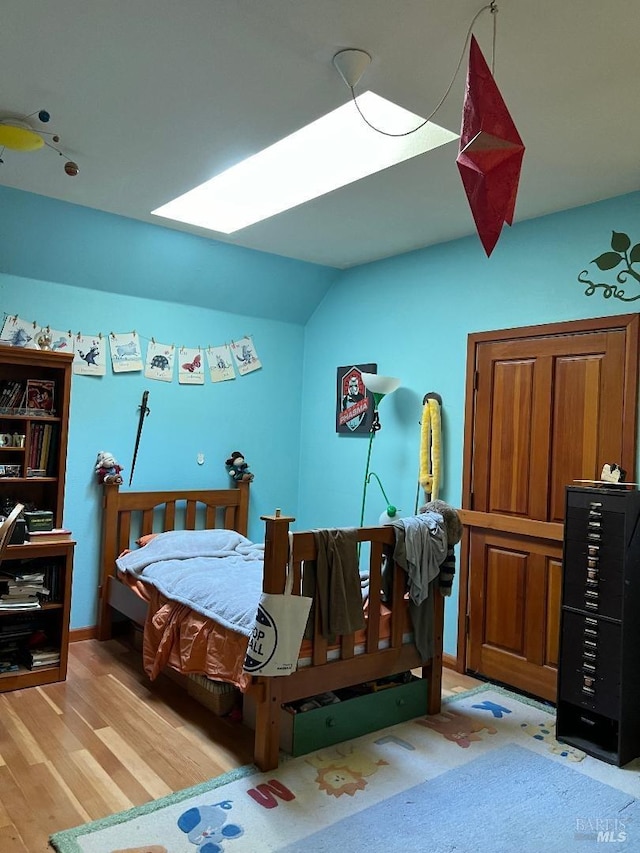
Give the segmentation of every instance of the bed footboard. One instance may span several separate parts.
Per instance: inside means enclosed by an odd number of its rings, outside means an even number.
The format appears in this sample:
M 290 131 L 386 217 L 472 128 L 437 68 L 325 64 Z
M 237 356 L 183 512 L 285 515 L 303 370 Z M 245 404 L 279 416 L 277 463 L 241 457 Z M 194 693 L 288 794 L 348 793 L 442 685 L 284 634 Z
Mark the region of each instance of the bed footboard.
M 278 765 L 281 705 L 320 693 L 390 676 L 409 670 L 420 669 L 423 677 L 428 679 L 426 714 L 434 714 L 440 712 L 441 698 L 443 619 L 444 614 L 443 599 L 439 589 L 434 588 L 433 656 L 424 663 L 412 641 L 407 638 L 407 601 L 405 597 L 406 575 L 397 566 L 393 573 L 392 605 L 388 638 L 382 643 L 381 600 L 383 554 L 390 560 L 395 542 L 394 529 L 387 527 L 359 528 L 356 533 L 359 542 L 369 544 L 369 578 L 368 611 L 364 647 L 356 649 L 355 634 L 341 636 L 337 654 L 322 634 L 319 606 L 315 608 L 310 666 L 300 667 L 289 676 L 271 677 L 257 676 L 251 688 L 256 702 L 256 718 L 255 763 L 263 771 L 274 769 Z M 283 593 L 289 550 L 289 525 L 294 519 L 277 514 L 263 517 L 266 525 L 263 591 L 270 593 Z M 313 532 L 293 533 L 292 544 L 292 561 L 294 573 L 294 594 L 302 594 L 302 562 L 317 558 Z

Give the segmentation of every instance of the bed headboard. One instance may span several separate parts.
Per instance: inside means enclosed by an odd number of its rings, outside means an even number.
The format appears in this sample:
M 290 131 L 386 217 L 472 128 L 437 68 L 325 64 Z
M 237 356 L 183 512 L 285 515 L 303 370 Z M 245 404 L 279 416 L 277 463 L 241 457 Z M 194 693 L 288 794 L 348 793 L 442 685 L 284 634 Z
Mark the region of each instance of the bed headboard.
M 248 528 L 249 494 L 249 482 L 238 482 L 234 488 L 209 490 L 176 490 L 141 492 L 121 491 L 118 484 L 103 484 L 102 544 L 99 589 L 100 605 L 99 624 L 104 621 L 104 610 L 107 606 L 105 594 L 109 579 L 116 571 L 115 560 L 122 551 L 135 546 L 134 540 L 141 535 L 179 529 L 183 530 L 225 528 L 234 530 L 246 536 Z

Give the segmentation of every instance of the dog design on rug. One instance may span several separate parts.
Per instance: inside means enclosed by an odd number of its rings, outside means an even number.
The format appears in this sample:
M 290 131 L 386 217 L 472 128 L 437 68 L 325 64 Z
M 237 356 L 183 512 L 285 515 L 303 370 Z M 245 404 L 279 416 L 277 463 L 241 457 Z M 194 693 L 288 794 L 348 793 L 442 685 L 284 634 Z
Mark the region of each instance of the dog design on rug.
M 464 714 L 454 711 L 443 711 L 442 713 L 414 721 L 418 724 L 433 730 L 440 734 L 446 739 L 456 744 L 462 748 L 468 748 L 473 741 L 483 741 L 477 733 L 486 730 L 488 734 L 496 734 L 497 729 L 485 723 Z
M 364 790 L 367 784 L 365 778 L 376 773 L 379 767 L 389 763 L 383 759 L 375 759 L 363 751 L 355 752 L 353 746 L 338 747 L 330 753 L 318 753 L 306 759 L 307 763 L 316 768 L 318 772 L 315 780 L 318 784 L 320 790 L 330 796 L 339 797 L 344 794 L 352 796 L 359 790 Z
M 565 744 L 559 743 L 555 737 L 555 722 L 547 724 L 543 723 L 538 724 L 528 723 L 522 723 L 521 727 L 524 732 L 537 740 L 548 744 L 550 751 L 555 754 L 559 755 L 573 762 L 578 762 L 583 760 L 586 755 L 583 751 Z
M 187 835 L 189 841 L 197 847 L 198 853 L 222 853 L 223 849 L 222 844 L 224 840 L 236 839 L 243 835 L 244 831 L 241 826 L 234 824 L 226 824 L 227 815 L 224 813 L 232 808 L 232 802 L 227 800 L 219 803 L 190 808 L 179 817 L 177 821 L 178 828 Z

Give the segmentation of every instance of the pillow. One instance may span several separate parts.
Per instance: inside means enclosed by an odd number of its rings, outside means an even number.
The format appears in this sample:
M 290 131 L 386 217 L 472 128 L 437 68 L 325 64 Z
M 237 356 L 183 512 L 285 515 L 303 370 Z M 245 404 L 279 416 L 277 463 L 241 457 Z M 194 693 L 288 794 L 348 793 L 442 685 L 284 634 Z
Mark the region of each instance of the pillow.
M 136 540 L 136 544 L 141 547 L 146 545 L 154 538 L 160 534 L 157 533 L 150 533 L 140 537 Z

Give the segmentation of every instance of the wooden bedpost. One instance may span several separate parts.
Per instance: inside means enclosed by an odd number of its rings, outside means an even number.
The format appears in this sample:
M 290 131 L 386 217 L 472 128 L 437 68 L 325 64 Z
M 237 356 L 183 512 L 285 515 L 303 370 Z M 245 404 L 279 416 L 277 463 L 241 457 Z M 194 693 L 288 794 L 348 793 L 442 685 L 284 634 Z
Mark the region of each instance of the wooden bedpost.
M 432 657 L 427 666 L 423 668 L 423 677 L 428 678 L 427 693 L 427 713 L 431 715 L 440 713 L 441 707 L 443 636 L 444 624 L 444 598 L 438 586 L 434 583 L 434 597 L 433 652 Z
M 270 516 L 261 516 L 261 520 L 266 521 L 263 585 L 263 592 L 279 594 L 284 592 L 289 545 L 288 540 L 289 525 L 295 518 L 281 515 L 280 510 L 276 510 L 275 514 Z
M 240 502 L 237 510 L 235 530 L 239 533 L 246 537 L 248 533 L 248 513 L 249 501 L 250 481 L 241 481 L 236 484 L 239 491 Z
M 108 602 L 108 579 L 115 571 L 115 561 L 118 555 L 117 551 L 118 545 L 115 534 L 117 527 L 117 513 L 119 484 L 103 484 L 103 503 L 102 536 L 100 566 L 100 580 L 98 590 L 98 624 L 97 635 L 99 640 L 106 640 L 110 638 L 112 633 L 112 612 Z
M 258 685 L 256 709 L 256 732 L 254 748 L 254 762 L 263 772 L 277 768 L 279 755 L 279 740 L 282 693 L 281 686 L 284 676 L 268 677 L 259 676 L 255 678 Z M 266 523 L 263 592 L 279 594 L 284 591 L 289 544 L 288 539 L 289 524 L 296 519 L 292 517 L 282 516 L 278 509 L 273 516 L 260 516 Z

